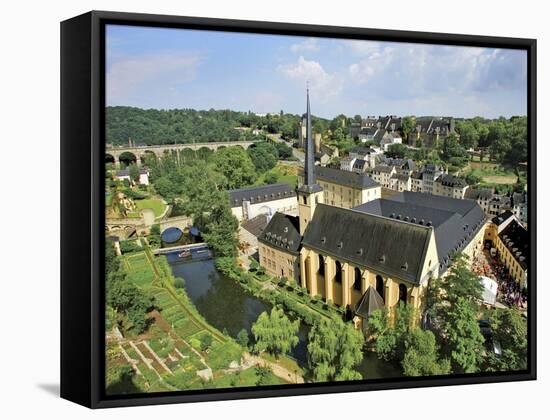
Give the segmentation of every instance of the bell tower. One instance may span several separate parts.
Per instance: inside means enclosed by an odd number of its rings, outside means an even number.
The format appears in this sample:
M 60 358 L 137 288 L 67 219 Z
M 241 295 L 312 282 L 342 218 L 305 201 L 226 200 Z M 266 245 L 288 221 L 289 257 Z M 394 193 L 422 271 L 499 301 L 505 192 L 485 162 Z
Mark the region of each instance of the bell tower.
M 309 93 L 309 88 L 307 88 L 306 140 L 305 151 L 304 183 L 296 189 L 298 201 L 300 234 L 303 235 L 309 222 L 312 220 L 315 210 L 317 204 L 323 202 L 323 191 L 321 186 L 315 182 L 314 151 L 314 147 L 312 135 L 310 106 Z

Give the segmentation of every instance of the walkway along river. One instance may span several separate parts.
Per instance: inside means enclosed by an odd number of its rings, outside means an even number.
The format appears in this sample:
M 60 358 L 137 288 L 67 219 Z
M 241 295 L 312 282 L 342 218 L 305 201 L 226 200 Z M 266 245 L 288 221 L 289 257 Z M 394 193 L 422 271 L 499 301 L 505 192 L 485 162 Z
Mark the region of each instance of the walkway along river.
M 259 299 L 245 291 L 235 282 L 216 270 L 214 263 L 207 251 L 192 252 L 192 258 L 184 260 L 178 257 L 178 252 L 166 254 L 174 276 L 184 278 L 187 293 L 201 315 L 212 325 L 221 331 L 225 329 L 230 336 L 236 337 L 240 330 L 246 329 L 252 338 L 251 326 L 262 312 L 271 310 L 272 304 Z M 357 368 L 365 379 L 385 378 L 400 376 L 399 369 L 393 365 L 379 360 L 374 353 L 366 352 L 362 364 Z M 298 334 L 299 342 L 291 351 L 290 356 L 303 366 L 307 366 L 307 335 L 310 327 L 302 323 Z

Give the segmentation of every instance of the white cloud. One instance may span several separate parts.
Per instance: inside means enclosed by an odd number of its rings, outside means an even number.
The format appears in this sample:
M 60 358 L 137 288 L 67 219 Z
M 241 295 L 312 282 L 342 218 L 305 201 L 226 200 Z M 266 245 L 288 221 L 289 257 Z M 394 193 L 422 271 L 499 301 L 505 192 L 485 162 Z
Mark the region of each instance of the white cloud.
M 342 88 L 342 80 L 334 75 L 327 72 L 319 62 L 306 60 L 303 56 L 300 56 L 296 63 L 283 65 L 279 65 L 277 70 L 290 80 L 301 82 L 305 88 L 306 81 L 309 84 L 310 88 L 318 92 L 318 97 L 322 98 L 323 101 L 338 94 Z
M 293 53 L 295 53 L 303 51 L 319 51 L 320 47 L 319 47 L 317 38 L 308 38 L 303 41 L 299 43 L 293 44 L 290 48 Z
M 165 53 L 161 53 L 128 58 L 119 58 L 108 64 L 108 69 L 106 79 L 108 103 L 119 102 L 140 93 L 141 88 L 152 89 L 150 88 L 173 90 L 178 84 L 189 82 L 196 78 L 197 70 L 204 58 L 197 53 L 183 54 Z

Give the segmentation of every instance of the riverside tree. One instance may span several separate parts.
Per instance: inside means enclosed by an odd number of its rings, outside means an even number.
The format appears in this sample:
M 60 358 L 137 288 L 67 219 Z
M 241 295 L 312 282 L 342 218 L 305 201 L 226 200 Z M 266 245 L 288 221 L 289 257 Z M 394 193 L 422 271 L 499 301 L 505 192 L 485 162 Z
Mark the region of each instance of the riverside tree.
M 252 332 L 256 342 L 253 349 L 257 352 L 266 351 L 277 358 L 290 352 L 293 347 L 297 344 L 299 340 L 297 335 L 299 327 L 299 320 L 291 321 L 284 313 L 282 309 L 278 309 L 274 307 L 270 314 L 263 312 L 252 326 Z
M 361 374 L 354 369 L 361 361 L 363 357 L 362 348 L 364 341 L 362 333 L 358 331 L 350 324 L 345 324 L 341 319 L 328 319 L 324 318 L 319 322 L 313 325 L 308 337 L 308 364 L 313 373 L 314 381 L 328 381 L 351 380 L 363 379 Z

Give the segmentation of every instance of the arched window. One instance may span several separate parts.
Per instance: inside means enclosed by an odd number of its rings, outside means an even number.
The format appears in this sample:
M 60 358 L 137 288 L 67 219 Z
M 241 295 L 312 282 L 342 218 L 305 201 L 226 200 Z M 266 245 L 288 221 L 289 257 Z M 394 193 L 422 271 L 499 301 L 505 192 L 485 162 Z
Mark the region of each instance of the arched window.
M 325 263 L 324 258 L 320 253 L 318 256 L 319 267 L 318 270 L 318 274 L 320 275 L 324 275 L 325 273 Z
M 385 302 L 384 284 L 384 281 L 382 277 L 379 275 L 377 275 L 376 278 L 376 290 L 378 293 L 382 298 Z
M 335 266 L 336 266 L 335 273 L 335 279 L 336 283 L 342 283 L 342 266 L 340 262 L 338 261 L 336 261 Z
M 307 198 L 304 194 L 303 196 L 303 204 L 306 205 L 307 203 Z
M 399 284 L 399 301 L 403 303 L 403 304 L 407 304 L 407 289 L 405 285 L 403 284 Z
M 361 272 L 359 268 L 355 267 L 354 272 L 354 281 L 353 288 L 358 291 L 361 291 Z

